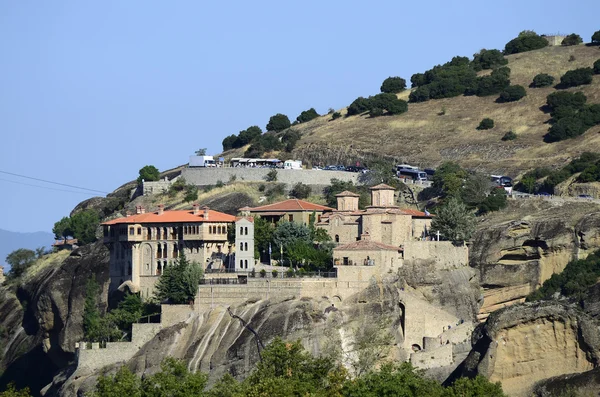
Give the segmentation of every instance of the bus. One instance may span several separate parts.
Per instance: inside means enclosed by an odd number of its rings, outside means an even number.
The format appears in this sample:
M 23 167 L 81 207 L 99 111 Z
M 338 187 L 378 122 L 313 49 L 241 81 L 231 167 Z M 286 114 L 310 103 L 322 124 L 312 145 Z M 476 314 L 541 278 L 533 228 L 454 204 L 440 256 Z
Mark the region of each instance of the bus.
M 416 169 L 410 169 L 402 168 L 397 171 L 397 176 L 400 178 L 409 178 L 415 181 L 427 181 L 428 179 L 427 174 L 423 171 Z

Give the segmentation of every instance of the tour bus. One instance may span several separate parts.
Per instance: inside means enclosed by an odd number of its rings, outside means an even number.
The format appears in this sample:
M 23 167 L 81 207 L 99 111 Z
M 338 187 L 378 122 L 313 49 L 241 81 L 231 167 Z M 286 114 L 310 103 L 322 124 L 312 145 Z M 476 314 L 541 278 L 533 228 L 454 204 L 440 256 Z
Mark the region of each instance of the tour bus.
M 423 171 L 416 169 L 410 169 L 402 168 L 397 171 L 397 176 L 400 178 L 404 177 L 405 178 L 410 178 L 414 180 L 415 181 L 427 181 L 428 179 L 427 174 Z

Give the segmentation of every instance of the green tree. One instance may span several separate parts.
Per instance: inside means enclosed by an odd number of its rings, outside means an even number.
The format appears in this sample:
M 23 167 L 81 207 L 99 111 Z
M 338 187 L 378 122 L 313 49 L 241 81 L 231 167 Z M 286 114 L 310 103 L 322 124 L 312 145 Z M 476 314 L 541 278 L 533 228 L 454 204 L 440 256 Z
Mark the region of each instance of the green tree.
M 532 31 L 522 31 L 518 37 L 510 41 L 505 45 L 504 54 L 514 54 L 538 49 L 543 48 L 549 45 L 548 41 L 543 37 L 539 35 Z
M 503 392 L 500 382 L 492 383 L 486 378 L 480 375 L 479 375 L 472 379 L 464 377 L 457 379 L 452 385 L 444 390 L 443 397 L 507 397 Z
M 412 91 L 409 96 L 409 102 L 413 103 L 424 102 L 429 100 L 430 98 L 430 91 L 428 86 L 419 86 L 416 90 Z
M 580 68 L 568 71 L 561 77 L 560 82 L 560 86 L 563 88 L 573 87 L 581 85 L 591 84 L 594 75 L 593 69 L 588 67 L 589 68 Z
M 142 382 L 141 388 L 143 397 L 164 397 L 171 396 L 188 397 L 203 396 L 207 384 L 208 376 L 202 372 L 193 373 L 188 370 L 186 365 L 183 361 L 177 360 L 171 357 L 166 357 L 161 364 L 161 370 L 155 374 L 147 377 Z
M 335 112 L 331 114 L 333 115 L 332 116 L 331 120 L 335 120 L 342 117 L 342 116 L 340 112 Z
M 141 183 L 143 179 L 143 181 L 158 181 L 160 178 L 160 173 L 158 169 L 154 166 L 152 165 L 147 165 L 145 166 L 139 170 L 139 176 L 136 182 Z
M 185 192 L 184 201 L 187 202 L 192 202 L 197 200 L 198 198 L 199 191 L 198 190 L 198 186 L 189 184 L 185 186 Z
M 553 112 L 562 107 L 568 108 L 572 108 L 578 110 L 583 109 L 586 103 L 587 99 L 583 93 L 579 92 L 558 91 L 552 93 L 547 96 L 547 107 Z
M 272 169 L 266 174 L 265 179 L 266 182 L 276 182 L 278 178 L 278 173 L 276 169 Z
M 599 59 L 594 62 L 593 67 L 594 74 L 600 74 L 600 59 Z
M 480 213 L 484 213 L 501 210 L 507 206 L 507 194 L 503 187 L 498 187 L 493 189 L 491 193 L 479 204 L 478 208 Z
M 474 173 L 468 175 L 461 191 L 461 195 L 463 202 L 471 207 L 475 207 L 481 204 L 489 194 L 492 188 L 492 183 L 490 177 L 482 173 Z
M 493 69 L 508 64 L 508 60 L 504 56 L 501 51 L 494 49 L 490 50 L 482 49 L 481 51 L 475 54 L 472 63 L 473 68 L 477 71 L 485 69 Z
M 299 223 L 283 221 L 278 224 L 274 231 L 272 238 L 273 244 L 278 247 L 282 247 L 287 250 L 287 246 L 297 241 L 302 241 L 309 244 L 312 242 L 310 229 L 305 225 Z
M 0 393 L 0 397 L 31 397 L 30 391 L 29 388 L 19 389 L 18 390 L 14 384 L 15 383 L 10 383 L 7 387 L 5 391 L 1 392 Z
M 459 194 L 462 187 L 467 176 L 467 172 L 454 162 L 445 162 L 438 167 L 433 177 L 433 187 L 442 191 L 446 195 L 455 196 Z
M 83 324 L 84 336 L 87 341 L 95 342 L 99 340 L 100 334 L 100 327 L 101 317 L 99 309 L 98 310 L 97 300 L 100 293 L 100 286 L 94 277 L 90 276 L 86 283 L 84 308 L 83 317 Z
M 583 39 L 577 34 L 573 33 L 566 36 L 561 43 L 562 46 L 570 46 L 577 45 L 583 43 Z
M 308 122 L 309 121 L 319 117 L 320 116 L 313 107 L 309 109 L 301 112 L 301 113 L 296 119 L 297 122 L 300 123 Z
M 232 134 L 223 139 L 222 143 L 223 151 L 226 151 L 243 146 L 238 143 L 238 136 Z
M 505 135 L 500 139 L 503 141 L 508 141 L 517 139 L 517 134 L 512 131 L 509 131 L 505 133 Z
M 132 373 L 126 365 L 122 365 L 114 376 L 102 375 L 98 378 L 94 392 L 91 395 L 91 397 L 110 397 L 119 396 L 142 397 L 141 384 L 141 380 L 136 375 Z
M 66 239 L 70 236 L 72 236 L 75 234 L 71 228 L 71 219 L 68 217 L 63 217 L 62 219 L 54 224 L 52 231 L 54 234 L 55 239 L 59 239 L 63 238 Z
M 359 97 L 353 101 L 348 107 L 347 111 L 347 115 L 349 116 L 361 114 L 371 109 L 371 104 L 369 99 L 363 97 Z
M 305 199 L 309 197 L 311 193 L 311 187 L 308 185 L 299 182 L 293 186 L 289 193 L 290 196 L 299 199 Z
M 279 132 L 284 130 L 290 127 L 291 125 L 289 118 L 283 114 L 278 113 L 275 115 L 270 117 L 269 123 L 267 124 L 266 129 L 268 131 L 272 131 Z
M 462 242 L 470 239 L 475 230 L 475 218 L 472 212 L 456 197 L 450 197 L 439 209 L 432 221 L 431 230 L 438 231 L 447 239 L 454 242 Z
M 478 77 L 474 83 L 473 90 L 477 96 L 486 96 L 498 94 L 508 87 L 510 84 L 510 68 L 506 67 L 502 67 L 492 71 L 492 73 L 488 76 Z
M 535 76 L 531 85 L 530 86 L 534 88 L 540 88 L 550 86 L 554 83 L 554 77 L 550 75 L 543 73 L 542 73 Z
M 260 127 L 256 126 L 251 126 L 244 130 L 240 131 L 237 138 L 238 142 L 237 143 L 238 147 L 246 146 L 245 145 L 255 141 L 261 137 L 262 131 Z
M 501 102 L 512 102 L 517 101 L 521 99 L 527 95 L 526 91 L 524 87 L 520 85 L 511 85 L 501 92 L 498 101 Z
M 591 38 L 591 43 L 596 45 L 600 45 L 600 30 L 597 30 L 599 31 L 594 32 Z
M 97 240 L 96 233 L 100 220 L 98 213 L 93 209 L 86 209 L 88 210 L 81 211 L 72 216 L 70 220 L 73 237 L 79 240 L 79 244 L 88 244 Z
M 483 118 L 477 128 L 479 130 L 486 130 L 490 129 L 494 127 L 494 120 L 489 118 Z
M 179 258 L 173 263 L 166 267 L 158 281 L 155 294 L 156 298 L 160 301 L 167 301 L 172 304 L 182 304 L 190 302 L 194 300 L 197 292 L 199 283 L 203 276 L 203 269 L 197 262 L 189 262 L 182 251 Z
M 34 264 L 36 259 L 36 255 L 35 251 L 29 249 L 22 248 L 15 250 L 8 254 L 5 260 L 7 264 L 11 266 L 11 268 L 8 274 L 8 279 L 14 279 L 19 277 L 23 275 L 28 268 Z
M 275 229 L 273 224 L 262 218 L 259 217 L 254 220 L 255 235 L 254 233 L 255 243 L 255 258 L 259 259 L 261 254 L 267 253 L 269 248 L 269 244 L 271 243 L 273 238 L 273 234 Z
M 291 129 L 282 135 L 282 143 L 285 144 L 285 149 L 286 151 L 291 153 L 295 147 L 297 143 L 301 138 L 301 136 L 300 132 Z
M 205 156 L 207 152 L 207 148 L 201 148 L 196 151 L 195 150 L 195 155 L 198 156 Z
M 422 86 L 428 83 L 425 74 L 421 73 L 416 73 L 411 76 L 411 87 L 414 88 Z
M 395 94 L 405 90 L 406 88 L 406 80 L 400 77 L 387 77 L 383 82 L 379 90 L 383 93 L 391 93 Z
M 525 191 L 526 192 L 531 194 L 535 193 L 537 185 L 535 177 L 531 176 L 526 176 L 522 178 L 520 182 Z
M 241 383 L 236 380 L 231 374 L 225 373 L 213 386 L 211 389 L 206 392 L 206 397 L 236 397 L 243 396 L 243 391 Z

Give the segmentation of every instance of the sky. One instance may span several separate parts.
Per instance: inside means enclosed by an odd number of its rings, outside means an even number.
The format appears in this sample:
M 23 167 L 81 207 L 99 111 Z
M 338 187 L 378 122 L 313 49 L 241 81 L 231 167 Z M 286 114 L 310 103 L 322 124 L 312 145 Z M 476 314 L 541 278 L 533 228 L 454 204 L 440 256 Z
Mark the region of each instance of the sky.
M 162 171 L 186 163 L 197 148 L 207 148 L 210 155 L 220 152 L 222 139 L 254 124 L 264 128 L 271 115 L 282 112 L 294 120 L 301 111 L 314 107 L 320 113 L 346 106 L 357 97 L 377 94 L 384 78 L 397 75 L 409 80 L 411 75 L 447 61 L 456 55 L 471 56 L 482 48 L 503 48 L 505 43 L 527 28 L 542 34 L 579 33 L 587 43 L 594 31 L 599 29 L 600 1 L 579 1 L 568 4 L 563 1 L 426 1 L 415 2 L 393 1 L 211 1 L 186 0 L 22 1 L 2 0 L 0 8 L 0 228 L 17 232 L 51 231 L 53 223 L 69 213 L 81 200 L 110 191 L 137 177 L 139 168 L 151 163 Z M 58 182 L 70 186 L 54 185 L 10 174 Z M 75 186 L 97 191 L 82 191 Z

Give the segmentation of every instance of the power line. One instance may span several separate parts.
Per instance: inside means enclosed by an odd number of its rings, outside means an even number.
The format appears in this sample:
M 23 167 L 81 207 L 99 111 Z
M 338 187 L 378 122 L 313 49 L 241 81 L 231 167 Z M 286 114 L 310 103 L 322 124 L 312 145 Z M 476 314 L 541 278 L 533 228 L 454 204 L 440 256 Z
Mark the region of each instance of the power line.
M 12 183 L 17 184 L 28 186 L 57 191 L 73 193 L 78 194 L 83 194 L 89 196 L 94 196 L 92 195 L 94 194 L 80 191 L 75 191 L 55 188 L 30 184 L 22 182 L 9 180 L 1 178 L 0 177 L 0 181 L 8 182 Z
M 10 175 L 24 178 L 43 182 L 63 186 L 69 187 L 77 189 L 85 190 L 93 192 L 105 194 L 110 194 L 107 192 L 101 191 L 93 189 L 86 188 L 78 186 L 66 184 L 58 182 L 55 182 L 38 178 L 13 173 L 0 170 L 0 173 L 6 174 Z

